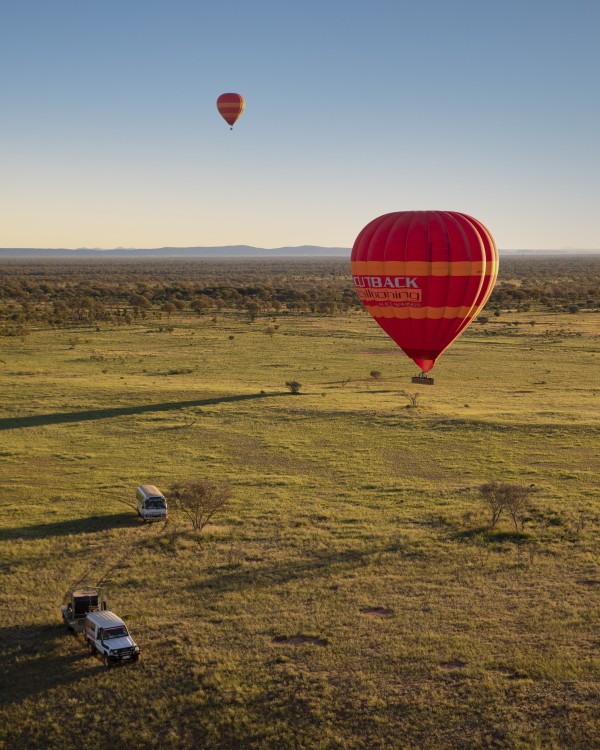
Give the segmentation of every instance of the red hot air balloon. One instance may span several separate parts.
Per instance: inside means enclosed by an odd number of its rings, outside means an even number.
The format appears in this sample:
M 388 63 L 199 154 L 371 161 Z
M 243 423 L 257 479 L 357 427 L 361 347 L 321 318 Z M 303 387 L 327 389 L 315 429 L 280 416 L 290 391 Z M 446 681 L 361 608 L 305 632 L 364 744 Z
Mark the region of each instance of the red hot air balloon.
M 234 93 L 224 93 L 217 98 L 217 107 L 221 115 L 233 130 L 233 126 L 243 112 L 245 107 L 245 100 L 240 94 Z
M 498 254 L 494 240 L 486 227 L 477 220 L 463 213 L 440 211 L 405 211 L 386 214 L 371 221 L 359 234 L 352 249 L 351 266 L 354 283 L 361 300 L 375 320 L 425 374 L 432 369 L 437 359 L 474 319 L 484 306 L 495 284 L 498 268 Z

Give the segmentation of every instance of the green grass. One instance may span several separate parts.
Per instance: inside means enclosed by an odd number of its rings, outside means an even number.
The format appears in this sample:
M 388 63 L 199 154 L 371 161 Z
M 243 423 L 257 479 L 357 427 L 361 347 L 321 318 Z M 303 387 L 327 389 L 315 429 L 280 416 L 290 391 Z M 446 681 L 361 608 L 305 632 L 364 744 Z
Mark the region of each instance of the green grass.
M 364 313 L 341 317 L 279 316 L 280 329 L 272 339 L 264 333 L 268 318 L 251 324 L 232 314 L 220 318 L 172 316 L 170 334 L 153 321 L 128 328 L 33 332 L 27 339 L 1 339 L 0 459 L 2 492 L 0 586 L 2 599 L 0 747 L 59 748 L 79 744 L 101 748 L 597 748 L 599 721 L 598 617 L 600 613 L 599 508 L 597 493 L 599 315 L 560 316 L 529 312 L 470 329 L 439 361 L 434 388 L 422 388 L 421 407 L 409 410 L 399 391 L 416 392 L 409 379 L 416 369 Z M 107 671 L 60 624 L 59 606 L 66 590 L 80 580 L 107 580 L 110 606 L 126 620 L 143 653 L 139 664 Z M 198 537 L 178 521 L 177 530 L 139 523 L 132 509 L 136 484 L 155 483 L 167 494 L 170 484 L 186 478 L 228 479 L 235 489 L 231 505 Z M 529 523 L 517 534 L 507 518 L 491 531 L 475 488 L 491 479 L 535 485 Z M 286 379 L 303 383 L 301 395 L 287 393 Z M 504 324 L 535 319 L 536 327 Z

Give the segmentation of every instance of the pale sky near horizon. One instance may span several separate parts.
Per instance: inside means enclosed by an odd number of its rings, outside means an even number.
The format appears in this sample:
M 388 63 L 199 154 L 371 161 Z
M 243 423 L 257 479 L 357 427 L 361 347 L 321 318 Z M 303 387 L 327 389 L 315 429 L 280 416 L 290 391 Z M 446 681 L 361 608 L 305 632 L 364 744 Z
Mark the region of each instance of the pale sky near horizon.
M 388 211 L 415 209 L 460 210 L 483 220 L 502 249 L 600 249 L 600 3 L 596 0 L 420 0 L 305 0 L 301 2 L 231 0 L 219 3 L 184 0 L 23 1 L 0 5 L 0 247 L 146 247 L 244 244 L 265 247 L 311 244 L 349 248 L 365 223 Z M 231 90 L 245 95 L 246 110 L 232 132 L 216 111 L 217 95 Z

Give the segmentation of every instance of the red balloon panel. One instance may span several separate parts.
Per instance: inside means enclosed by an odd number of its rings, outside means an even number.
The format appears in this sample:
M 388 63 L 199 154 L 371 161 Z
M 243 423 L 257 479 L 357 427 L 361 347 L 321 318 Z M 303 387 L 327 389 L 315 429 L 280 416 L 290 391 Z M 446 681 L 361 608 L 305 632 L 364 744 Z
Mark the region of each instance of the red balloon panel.
M 471 216 L 457 212 L 427 211 L 406 211 L 387 214 L 372 220 L 359 234 L 353 246 L 351 263 L 354 282 L 359 297 L 380 326 L 425 372 L 430 370 L 439 356 L 470 323 L 486 303 L 496 279 L 498 266 L 498 254 L 493 238 L 485 226 Z
M 224 93 L 217 98 L 217 107 L 221 115 L 226 121 L 232 127 L 239 118 L 244 110 L 245 106 L 245 100 L 240 94 L 234 93 Z

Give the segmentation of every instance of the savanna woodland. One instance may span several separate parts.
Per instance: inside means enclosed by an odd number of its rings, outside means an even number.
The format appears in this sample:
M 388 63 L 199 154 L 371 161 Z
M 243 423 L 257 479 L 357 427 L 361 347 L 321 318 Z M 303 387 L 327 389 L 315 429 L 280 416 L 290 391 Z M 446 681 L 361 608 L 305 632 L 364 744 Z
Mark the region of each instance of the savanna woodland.
M 348 264 L 342 261 L 5 261 L 0 270 L 0 460 L 2 493 L 0 583 L 0 748 L 158 748 L 387 750 L 599 748 L 600 736 L 600 512 L 597 465 L 600 425 L 600 257 L 508 257 L 501 260 L 499 281 L 483 313 L 435 365 L 435 387 L 413 385 L 414 366 L 364 311 L 352 287 Z M 68 590 L 83 583 L 104 586 L 110 608 L 124 619 L 141 651 L 140 662 L 105 668 L 61 622 L 60 607 Z M 144 523 L 135 513 L 135 491 L 138 484 L 157 484 L 170 503 L 167 522 Z

